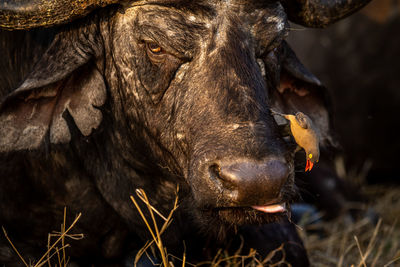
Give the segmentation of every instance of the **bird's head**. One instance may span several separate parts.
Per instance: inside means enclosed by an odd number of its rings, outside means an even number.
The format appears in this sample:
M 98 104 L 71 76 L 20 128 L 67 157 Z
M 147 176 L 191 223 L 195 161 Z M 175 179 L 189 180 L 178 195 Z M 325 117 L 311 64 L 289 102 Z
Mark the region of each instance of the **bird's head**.
M 316 164 L 319 160 L 319 149 L 311 149 L 311 150 L 306 152 L 306 166 L 305 171 L 311 171 L 314 165 L 315 162 Z

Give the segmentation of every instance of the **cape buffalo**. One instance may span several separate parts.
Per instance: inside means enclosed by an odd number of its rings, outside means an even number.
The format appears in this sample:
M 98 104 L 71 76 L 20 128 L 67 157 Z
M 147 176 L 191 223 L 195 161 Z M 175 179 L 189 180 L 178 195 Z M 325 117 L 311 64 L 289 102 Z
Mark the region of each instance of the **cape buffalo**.
M 293 114 L 300 111 L 309 116 L 317 128 L 321 144 L 327 146 L 332 142 L 329 105 L 325 89 L 315 77 L 305 69 L 284 40 L 290 29 L 288 20 L 312 27 L 324 27 L 352 13 L 365 4 L 363 0 L 284 0 L 259 1 L 245 0 L 205 1 L 168 0 L 119 1 L 115 0 L 68 1 L 63 0 L 7 0 L 0 3 L 1 84 L 0 129 L 0 224 L 6 229 L 14 244 L 26 258 L 36 259 L 45 250 L 47 233 L 60 227 L 65 205 L 71 215 L 82 211 L 82 218 L 73 230 L 86 235 L 82 241 L 71 241 L 70 255 L 77 264 L 88 265 L 122 264 L 123 258 L 141 248 L 151 237 L 129 197 L 140 187 L 147 192 L 152 205 L 164 215 L 171 209 L 178 184 L 180 205 L 174 216 L 174 221 L 163 235 L 166 246 L 173 255 L 180 256 L 185 249 L 189 263 L 212 259 L 220 247 L 231 243 L 231 249 L 242 237 L 244 249 L 256 248 L 262 258 L 283 242 L 287 261 L 296 266 L 308 266 L 307 256 L 293 226 L 287 220 L 289 204 L 297 194 L 294 184 L 294 145 L 281 134 L 279 118 L 274 118 L 269 110 Z M 0 262 L 10 266 L 21 264 L 4 237 L 0 241 Z

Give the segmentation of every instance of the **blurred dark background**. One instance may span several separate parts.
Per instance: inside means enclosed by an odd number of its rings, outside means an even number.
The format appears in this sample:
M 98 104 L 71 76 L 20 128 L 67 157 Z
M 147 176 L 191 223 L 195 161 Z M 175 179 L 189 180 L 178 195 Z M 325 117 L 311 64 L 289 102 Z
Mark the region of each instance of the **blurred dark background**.
M 331 93 L 333 98 L 335 117 L 335 127 L 342 145 L 345 165 L 346 169 L 358 172 L 367 170 L 367 182 L 372 183 L 391 183 L 400 184 L 399 172 L 397 168 L 400 164 L 399 160 L 400 138 L 400 0 L 374 0 L 360 12 L 325 29 L 305 29 L 300 26 L 293 24 L 288 40 L 297 55 L 306 67 L 318 77 Z

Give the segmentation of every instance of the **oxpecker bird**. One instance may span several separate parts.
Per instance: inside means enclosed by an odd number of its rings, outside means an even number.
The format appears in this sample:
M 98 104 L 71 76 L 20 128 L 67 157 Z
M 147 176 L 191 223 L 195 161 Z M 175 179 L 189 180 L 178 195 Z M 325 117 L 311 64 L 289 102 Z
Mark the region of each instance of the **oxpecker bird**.
M 311 119 L 308 116 L 301 112 L 297 112 L 295 115 L 289 114 L 283 114 L 272 111 L 272 114 L 276 114 L 282 116 L 287 119 L 290 123 L 290 127 L 291 133 L 299 147 L 304 149 L 306 153 L 306 166 L 305 171 L 309 171 L 312 169 L 315 162 L 318 162 L 319 158 L 319 137 Z

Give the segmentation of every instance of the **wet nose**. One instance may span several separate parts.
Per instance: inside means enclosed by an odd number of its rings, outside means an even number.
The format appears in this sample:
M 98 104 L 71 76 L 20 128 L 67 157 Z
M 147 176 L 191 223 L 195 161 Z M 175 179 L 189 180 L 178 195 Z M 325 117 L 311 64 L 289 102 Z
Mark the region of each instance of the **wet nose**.
M 210 165 L 210 176 L 214 183 L 220 188 L 224 198 L 229 202 L 242 206 L 260 205 L 271 204 L 279 200 L 282 187 L 287 181 L 290 171 L 287 163 L 284 160 L 274 159 L 258 162 L 245 160 L 229 161 L 221 161 L 217 164 Z

